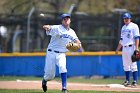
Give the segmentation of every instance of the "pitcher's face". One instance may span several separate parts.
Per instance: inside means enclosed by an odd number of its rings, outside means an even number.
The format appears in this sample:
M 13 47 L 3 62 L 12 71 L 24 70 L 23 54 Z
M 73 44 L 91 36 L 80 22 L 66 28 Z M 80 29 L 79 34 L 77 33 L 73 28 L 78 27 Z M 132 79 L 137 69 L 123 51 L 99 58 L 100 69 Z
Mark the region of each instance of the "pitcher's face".
M 64 19 L 63 17 L 62 24 L 66 26 L 70 25 L 71 21 L 70 17 L 65 17 Z

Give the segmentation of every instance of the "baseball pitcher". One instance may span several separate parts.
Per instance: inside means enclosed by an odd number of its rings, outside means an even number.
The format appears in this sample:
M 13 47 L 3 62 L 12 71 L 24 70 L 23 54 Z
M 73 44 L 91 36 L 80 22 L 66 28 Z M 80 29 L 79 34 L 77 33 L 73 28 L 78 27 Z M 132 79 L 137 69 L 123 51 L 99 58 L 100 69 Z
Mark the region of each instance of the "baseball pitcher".
M 59 68 L 59 73 L 61 74 L 62 86 L 62 93 L 67 93 L 67 76 L 66 61 L 66 57 L 65 53 L 71 49 L 70 47 L 71 47 L 76 50 L 73 51 L 77 51 L 81 46 L 81 43 L 73 29 L 70 28 L 71 18 L 70 14 L 62 14 L 61 17 L 62 24 L 60 25 L 45 25 L 42 27 L 46 30 L 46 34 L 51 36 L 51 39 L 49 44 L 47 48 L 46 60 L 44 70 L 45 74 L 44 72 L 44 77 L 42 81 L 42 87 L 44 92 L 48 91 L 47 90 L 47 81 L 52 80 L 55 76 L 55 74 L 56 64 Z

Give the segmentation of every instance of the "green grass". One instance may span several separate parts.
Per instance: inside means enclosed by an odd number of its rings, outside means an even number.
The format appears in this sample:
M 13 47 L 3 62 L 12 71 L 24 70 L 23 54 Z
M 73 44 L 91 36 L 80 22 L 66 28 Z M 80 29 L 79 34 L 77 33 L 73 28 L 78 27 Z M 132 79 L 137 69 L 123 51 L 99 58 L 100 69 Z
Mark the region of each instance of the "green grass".
M 42 77 L 35 77 L 23 76 L 0 76 L 0 81 L 14 81 L 18 79 L 25 80 L 42 80 Z
M 43 92 L 41 91 L 43 90 L 35 90 L 25 89 L 27 90 L 23 89 L 25 90 L 21 89 L 23 90 L 19 89 L 21 90 L 11 89 L 13 90 L 9 89 L 0 89 L 0 93 L 45 93 Z M 85 91 L 81 90 L 83 91 L 79 90 L 71 90 L 67 93 L 140 93 L 138 92 L 122 92 L 108 91 Z M 46 93 L 61 93 L 61 90 L 48 90 Z
M 73 82 L 84 83 L 88 83 L 101 84 L 105 84 L 118 83 L 122 83 L 123 81 L 123 79 L 108 78 L 106 79 L 99 78 L 98 80 L 98 78 L 94 79 L 86 78 L 68 78 L 68 82 Z M 14 76 L 0 76 L 0 81 L 12 81 L 10 80 L 15 81 L 19 79 L 22 80 L 40 80 L 41 82 L 42 78 L 43 77 L 28 77 Z M 60 81 L 62 80 L 60 78 L 56 78 L 53 80 Z
M 124 81 L 121 79 L 117 79 L 111 78 L 103 79 L 101 78 L 97 79 L 96 77 L 96 79 L 82 78 L 69 78 L 68 81 L 71 82 L 75 82 L 84 83 L 88 83 L 101 84 L 105 84 L 118 83 L 122 83 Z
M 83 83 L 87 83 L 102 84 L 113 84 L 111 83 L 115 84 L 113 83 L 122 84 L 123 81 L 124 83 L 124 79 L 112 78 L 108 78 L 104 79 L 100 78 L 94 78 L 96 79 L 92 78 L 94 79 L 86 78 L 76 78 L 72 77 L 74 78 L 70 77 L 72 78 L 68 78 L 68 82 L 74 82 Z M 19 79 L 22 80 L 37 80 L 41 81 L 42 79 L 42 77 L 32 77 L 26 76 L 28 77 L 24 76 L 25 77 L 17 76 L 0 76 L 0 81 L 15 81 Z M 59 78 L 55 78 L 54 80 L 58 81 L 58 82 L 62 80 Z M 140 82 L 140 78 L 139 81 L 137 82 Z

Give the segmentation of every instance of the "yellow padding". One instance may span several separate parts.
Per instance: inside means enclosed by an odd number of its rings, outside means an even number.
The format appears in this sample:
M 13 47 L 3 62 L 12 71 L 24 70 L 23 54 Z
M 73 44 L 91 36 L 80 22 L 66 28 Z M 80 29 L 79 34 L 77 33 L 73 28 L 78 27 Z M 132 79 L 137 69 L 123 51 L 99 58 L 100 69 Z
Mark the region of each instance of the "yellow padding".
M 69 56 L 103 56 L 112 55 L 116 55 L 115 52 L 116 51 L 105 51 L 103 52 L 67 52 L 66 55 Z M 32 53 L 0 53 L 0 57 L 3 57 L 6 56 L 4 57 L 8 56 L 6 57 L 11 56 L 44 56 L 47 54 L 44 52 L 36 52 Z M 123 52 L 119 52 L 118 55 L 121 55 L 122 53 Z

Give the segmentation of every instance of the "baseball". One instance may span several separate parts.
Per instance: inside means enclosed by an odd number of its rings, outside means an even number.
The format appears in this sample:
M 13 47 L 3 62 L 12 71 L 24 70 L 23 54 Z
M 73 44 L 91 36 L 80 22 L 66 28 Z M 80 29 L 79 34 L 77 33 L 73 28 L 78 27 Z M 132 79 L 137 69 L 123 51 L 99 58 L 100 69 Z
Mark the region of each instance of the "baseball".
M 39 15 L 44 17 L 45 15 L 42 13 Z

